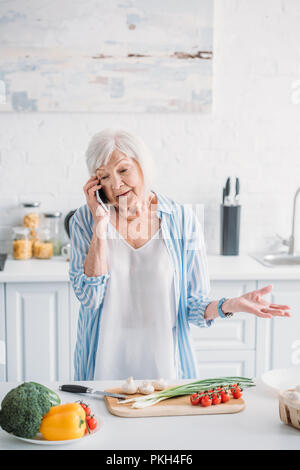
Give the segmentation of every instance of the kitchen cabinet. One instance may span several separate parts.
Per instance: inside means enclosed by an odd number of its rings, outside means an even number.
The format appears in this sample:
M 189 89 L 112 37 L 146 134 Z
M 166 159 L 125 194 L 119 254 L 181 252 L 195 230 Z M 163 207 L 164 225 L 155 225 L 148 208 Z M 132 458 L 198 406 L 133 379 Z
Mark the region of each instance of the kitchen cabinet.
M 193 339 L 197 350 L 239 350 L 243 349 L 252 350 L 255 348 L 255 316 L 244 313 L 240 313 L 230 318 L 226 319 L 218 318 L 214 320 L 214 325 L 209 328 L 201 328 L 191 325 Z M 210 297 L 213 299 L 219 299 L 223 297 L 228 297 L 230 298 L 239 296 L 249 291 L 256 289 L 256 283 L 253 281 L 215 281 L 211 283 L 211 290 Z
M 259 319 L 257 333 L 257 356 L 256 361 L 258 370 L 260 371 L 276 368 L 287 368 L 300 364 L 300 281 L 295 280 L 283 281 L 285 280 L 278 281 L 266 282 L 258 281 L 258 289 L 265 285 L 272 284 L 273 288 L 272 292 L 266 296 L 271 303 L 284 304 L 288 304 L 291 308 L 291 317 L 275 317 L 267 320 Z
M 40 381 L 59 380 L 68 380 L 70 376 L 70 345 L 69 322 L 69 288 L 68 283 L 56 282 L 42 283 L 8 283 L 5 288 L 6 308 L 6 380 L 11 381 L 36 380 Z
M 191 331 L 198 365 L 199 375 L 202 378 L 212 374 L 216 376 L 241 375 L 246 375 L 253 376 L 255 372 L 256 324 L 256 316 L 244 313 L 239 313 L 228 319 L 217 318 L 214 322 L 214 325 L 208 328 L 201 328 L 191 325 Z M 211 293 L 210 295 L 212 299 L 219 299 L 223 297 L 236 297 L 252 290 L 256 289 L 256 281 L 234 281 L 215 281 L 211 282 Z
M 205 378 L 225 376 L 238 376 L 255 377 L 255 351 L 237 351 L 223 350 L 202 351 L 196 350 L 196 356 L 198 367 L 198 377 L 202 379 Z
M 70 343 L 71 347 L 70 366 L 70 379 L 74 381 L 74 365 L 73 360 L 75 347 L 76 343 L 77 331 L 78 315 L 79 313 L 80 303 L 76 296 L 72 287 L 69 282 L 69 288 L 70 310 Z

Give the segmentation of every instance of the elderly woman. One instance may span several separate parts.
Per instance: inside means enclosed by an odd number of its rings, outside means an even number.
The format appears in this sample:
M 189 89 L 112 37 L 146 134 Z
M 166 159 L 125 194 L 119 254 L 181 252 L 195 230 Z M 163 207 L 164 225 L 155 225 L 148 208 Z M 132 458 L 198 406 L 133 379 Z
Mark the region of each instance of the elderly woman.
M 214 300 L 209 297 L 210 287 L 202 226 L 191 209 L 152 189 L 153 167 L 149 151 L 141 139 L 124 130 L 107 130 L 97 133 L 92 139 L 85 154 L 90 178 L 84 186 L 86 204 L 77 209 L 70 222 L 71 251 L 70 268 L 70 279 L 75 293 L 81 304 L 79 313 L 77 339 L 74 358 L 75 380 L 123 379 L 132 376 L 137 379 L 174 378 L 196 378 L 198 373 L 190 336 L 190 323 L 202 327 L 210 327 L 217 317 L 227 318 L 239 312 L 247 312 L 266 319 L 275 316 L 290 316 L 289 306 L 272 304 L 262 298 L 272 290 L 272 286 L 267 286 L 235 298 L 225 298 Z M 108 213 L 100 203 L 99 193 L 108 208 Z

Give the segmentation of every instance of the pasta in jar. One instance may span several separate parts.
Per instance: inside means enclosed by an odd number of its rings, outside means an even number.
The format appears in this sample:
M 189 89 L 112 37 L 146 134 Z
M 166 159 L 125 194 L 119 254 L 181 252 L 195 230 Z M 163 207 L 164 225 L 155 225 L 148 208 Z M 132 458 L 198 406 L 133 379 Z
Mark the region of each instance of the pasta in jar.
M 24 260 L 32 258 L 32 241 L 30 238 L 29 229 L 25 227 L 13 227 L 13 239 L 12 254 L 14 259 L 19 260 Z
M 33 244 L 33 257 L 35 258 L 44 259 L 48 259 L 52 257 L 53 255 L 53 244 L 52 242 L 49 238 L 49 232 L 47 229 L 39 228 L 41 229 L 37 229 L 37 237 Z
M 36 232 L 38 228 L 40 225 L 40 216 L 38 212 L 37 213 L 37 209 L 40 205 L 40 202 L 25 202 L 21 204 L 23 208 L 23 226 L 29 228 L 30 230 L 30 237 L 33 241 L 36 237 Z
M 53 255 L 53 246 L 52 242 L 42 242 L 38 240 L 36 240 L 33 245 L 33 256 L 36 258 L 47 259 L 52 257 Z

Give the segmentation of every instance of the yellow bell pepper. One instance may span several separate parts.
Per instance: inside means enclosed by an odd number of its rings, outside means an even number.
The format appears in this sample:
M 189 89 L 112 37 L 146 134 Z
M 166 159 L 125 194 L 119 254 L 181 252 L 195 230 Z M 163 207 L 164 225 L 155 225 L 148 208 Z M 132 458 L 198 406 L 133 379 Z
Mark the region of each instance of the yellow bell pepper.
M 80 438 L 85 434 L 86 426 L 86 415 L 84 410 L 79 403 L 73 402 L 51 407 L 48 413 L 43 417 L 40 428 L 40 432 L 46 440 L 67 440 Z

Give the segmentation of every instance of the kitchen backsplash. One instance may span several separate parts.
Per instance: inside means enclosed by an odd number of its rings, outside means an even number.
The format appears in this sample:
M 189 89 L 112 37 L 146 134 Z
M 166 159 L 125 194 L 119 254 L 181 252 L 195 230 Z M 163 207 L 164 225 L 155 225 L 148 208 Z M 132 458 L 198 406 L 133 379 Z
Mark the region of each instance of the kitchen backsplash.
M 124 127 L 141 136 L 149 146 L 156 162 L 157 178 L 153 188 L 182 203 L 205 204 L 205 237 L 208 254 L 220 254 L 220 205 L 223 187 L 228 176 L 240 176 L 242 212 L 240 246 L 240 253 L 276 248 L 276 232 L 287 238 L 291 232 L 293 196 L 300 185 L 300 92 L 300 51 L 297 38 L 300 18 L 300 4 L 295 0 L 265 0 L 254 2 L 242 0 L 216 0 L 214 10 L 214 55 L 213 112 L 209 115 L 187 114 L 57 114 L 0 114 L 0 251 L 11 250 L 11 226 L 21 223 L 19 202 L 32 199 L 41 201 L 40 210 L 60 210 L 64 215 L 85 202 L 82 188 L 88 178 L 84 155 L 89 140 L 94 133 L 106 127 Z M 298 205 L 296 231 L 296 251 L 300 251 L 300 203 Z

